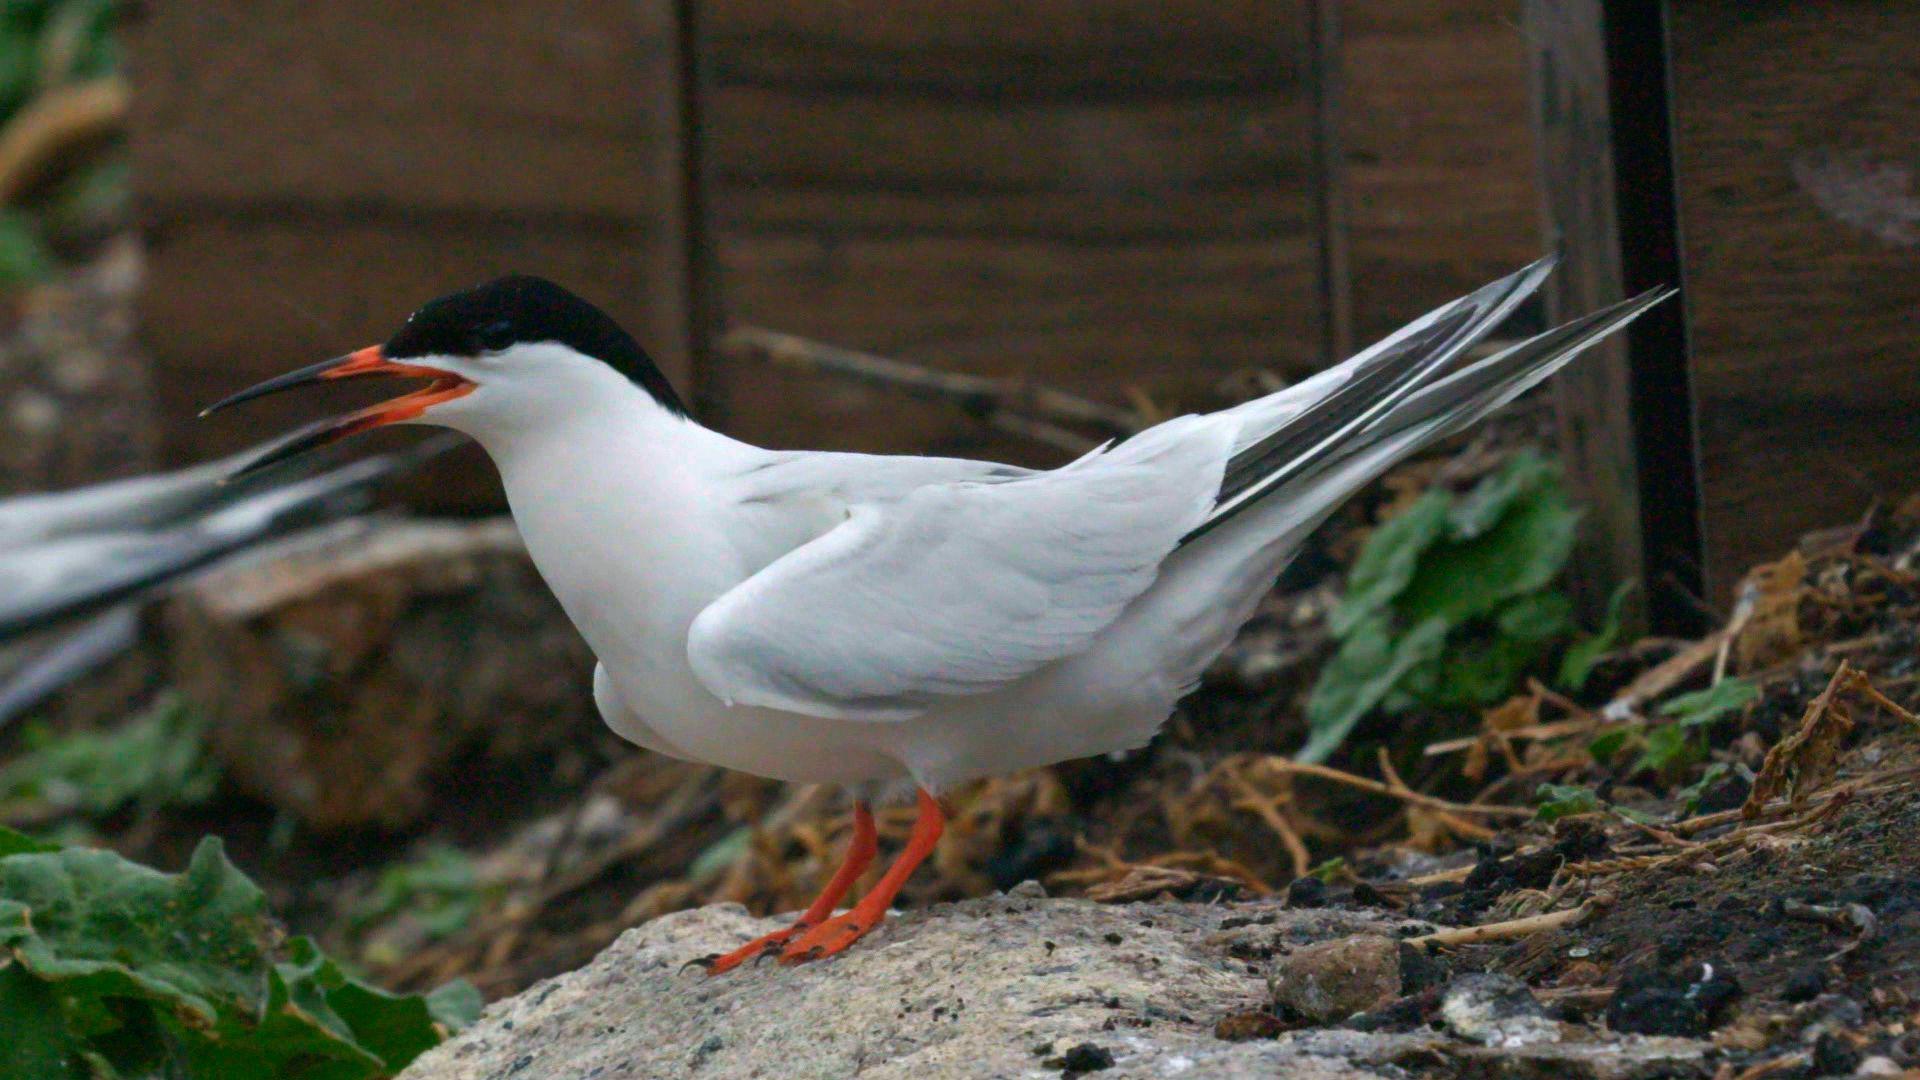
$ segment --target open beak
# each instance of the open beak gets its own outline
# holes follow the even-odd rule
[[[472,392],[475,384],[455,373],[431,367],[387,360],[377,344],[276,377],[235,394],[201,410],[202,417],[237,404],[294,387],[322,382],[374,376],[402,377],[431,380],[427,387],[337,418],[309,424],[288,434],[235,471],[232,477],[240,477],[338,440],[380,426],[417,418],[431,406]]]

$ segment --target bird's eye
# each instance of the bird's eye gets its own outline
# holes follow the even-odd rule
[[[514,343],[515,337],[513,324],[505,319],[481,326],[475,333],[475,340],[480,351],[493,352],[504,350]]]

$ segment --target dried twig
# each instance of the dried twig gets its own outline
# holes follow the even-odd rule
[[[1144,426],[1135,412],[1086,399],[1060,390],[1019,381],[949,372],[754,326],[738,326],[720,339],[719,351],[732,357],[762,360],[801,370],[827,372],[895,389],[914,396],[953,404],[995,427],[1078,454],[1101,441],[1059,426],[1065,424],[1091,426],[1106,436],[1128,435]]]
[[[88,82],[59,87],[36,96],[0,132],[0,205],[12,205],[47,177],[64,159],[118,131],[125,122],[130,99],[127,82],[116,75]]]
[[[1624,720],[1639,714],[1645,703],[1665,693],[1714,660],[1726,635],[1724,628],[1686,646],[1678,653],[1640,675],[1601,710],[1600,715],[1608,721]]]
[[[1590,897],[1578,907],[1474,927],[1452,928],[1408,939],[1406,943],[1430,949],[1452,947],[1516,939],[1544,931],[1575,926],[1611,906],[1613,899],[1610,894],[1601,893]]]
[[[1827,787],[1837,771],[1841,744],[1854,725],[1850,711],[1840,697],[1847,692],[1887,709],[1909,723],[1920,723],[1912,714],[1876,689],[1866,674],[1843,660],[1825,688],[1808,704],[1799,727],[1769,750],[1740,814],[1748,820],[1761,814],[1770,802],[1783,795],[1788,796],[1790,805],[1802,805],[1812,793]]]
[[[1233,804],[1237,807],[1248,810],[1258,816],[1274,832],[1288,852],[1294,878],[1306,876],[1312,867],[1310,855],[1304,841],[1278,808],[1278,799],[1264,795],[1236,769],[1227,769],[1224,774],[1229,783],[1243,796]]]
[[[1463,804],[1412,791],[1402,787],[1397,790],[1390,784],[1366,778],[1326,766],[1269,756],[1261,759],[1257,764],[1277,771],[1318,777],[1429,809],[1455,814],[1477,814],[1518,819],[1535,817],[1535,811],[1529,808],[1500,805]]]

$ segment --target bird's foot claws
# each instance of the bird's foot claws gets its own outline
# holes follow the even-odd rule
[[[856,910],[847,912],[826,921],[808,931],[786,946],[779,957],[782,964],[795,964],[807,962],[838,954],[878,925],[882,918],[866,916]]]
[[[731,952],[724,954],[712,954],[689,961],[681,970],[688,966],[698,966],[711,976],[725,973],[751,960],[762,960],[793,938],[810,929],[807,924],[802,923],[757,938]]]

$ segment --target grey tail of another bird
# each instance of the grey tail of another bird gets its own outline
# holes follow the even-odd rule
[[[1465,428],[1544,380],[1579,354],[1671,294],[1672,290],[1656,289],[1559,326],[1460,368],[1453,363],[1502,321],[1545,280],[1557,261],[1549,257],[1433,312],[1341,366],[1330,389],[1233,457],[1228,466],[1213,514],[1181,541],[1190,542],[1268,498],[1302,494],[1330,471],[1368,453],[1378,457],[1369,477],[1425,446]],[[1327,493],[1317,492],[1313,501],[1318,504]]]

